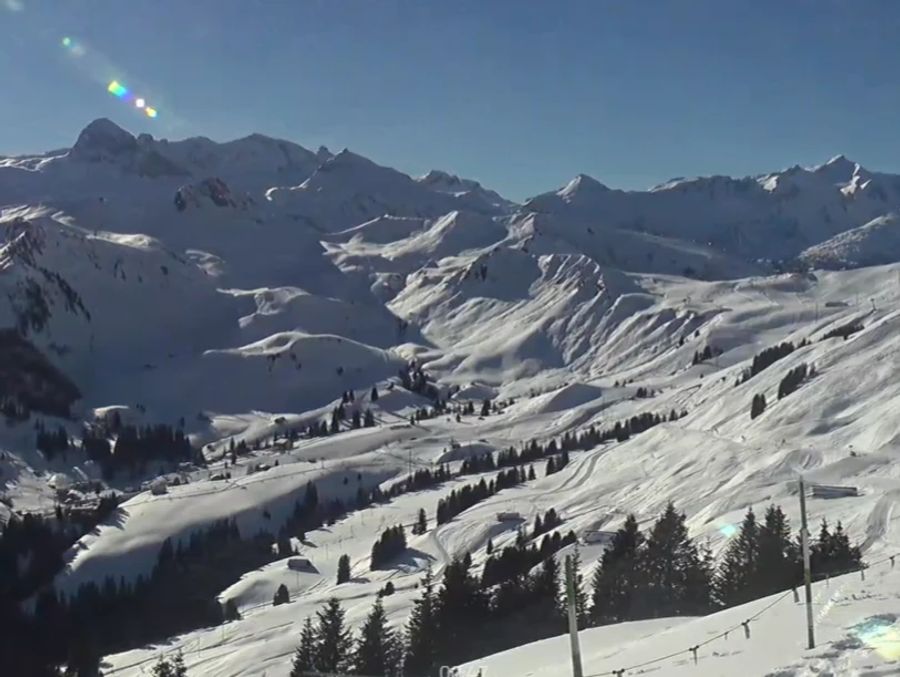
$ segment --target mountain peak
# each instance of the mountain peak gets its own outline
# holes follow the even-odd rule
[[[137,141],[133,135],[106,118],[101,118],[93,121],[83,129],[70,153],[73,156],[83,160],[94,161],[122,156],[132,152],[137,148]]]
[[[326,162],[334,157],[334,154],[325,146],[321,144],[315,154],[320,163]]]
[[[416,179],[417,182],[428,187],[441,192],[450,192],[457,193],[481,189],[480,183],[470,179],[465,179],[445,171],[436,169],[432,169],[426,174]]]
[[[843,154],[839,154],[829,159],[825,164],[829,166],[838,165],[856,165]]]
[[[814,167],[812,171],[817,175],[826,178],[830,182],[836,184],[846,184],[851,181],[853,177],[861,168],[859,164],[849,159],[841,153],[833,157],[824,164]]]
[[[351,151],[345,147],[330,158],[330,162],[336,165],[373,165],[375,163],[367,158]]]
[[[560,197],[567,198],[571,198],[578,194],[588,194],[598,192],[606,192],[610,190],[607,186],[590,176],[582,173],[580,173],[567,184],[559,193]]]

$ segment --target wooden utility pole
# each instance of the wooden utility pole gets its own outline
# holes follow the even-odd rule
[[[802,474],[799,479],[800,508],[801,512],[801,543],[804,568],[804,578],[807,624],[808,640],[808,649],[815,648],[814,626],[812,605],[811,582],[810,555],[809,535],[806,508],[806,496],[805,485]]]
[[[576,606],[576,581],[577,573],[574,566],[574,561],[571,555],[567,555],[565,561],[565,574],[567,597],[567,604],[573,677],[583,677],[583,672],[578,634],[578,622]]]

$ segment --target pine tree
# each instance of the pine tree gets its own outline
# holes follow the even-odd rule
[[[811,546],[811,567],[813,576],[818,579],[828,576],[832,576],[856,570],[862,566],[860,550],[857,546],[852,546],[839,521],[833,533],[829,531],[827,523],[823,518],[818,539]]]
[[[290,677],[305,677],[313,673],[316,669],[316,636],[311,617],[307,617],[304,622],[301,633],[300,644],[295,654]]]
[[[683,603],[683,613],[689,615],[705,615],[715,608],[713,592],[713,581],[715,573],[715,559],[711,550],[707,545],[698,551],[696,547],[686,558],[685,588]]]
[[[765,411],[767,405],[765,395],[763,394],[757,394],[753,396],[751,407],[751,419],[754,419],[760,415]]]
[[[351,577],[350,562],[349,556],[343,553],[339,559],[337,574],[337,584],[349,582]]]
[[[374,402],[378,401],[379,397],[379,394],[376,386],[374,385],[373,385],[370,396],[370,402]]]
[[[355,654],[354,666],[357,673],[372,676],[388,676],[396,674],[399,661],[399,646],[392,630],[388,625],[381,597],[377,597],[374,605],[361,630]]]
[[[488,609],[488,601],[480,586],[478,579],[471,574],[471,557],[468,553],[461,558],[455,559],[445,568],[441,586],[436,597],[436,614],[443,655],[453,647],[464,646],[478,624],[483,621]]]
[[[73,631],[73,635],[69,643],[66,669],[64,673],[65,677],[101,677],[100,669],[101,655],[92,637],[81,628]],[[42,616],[46,620],[48,616]],[[39,613],[37,617],[41,617]]]
[[[557,469],[555,464],[554,457],[550,456],[547,461],[545,471],[545,476],[551,475],[555,473]]]
[[[317,624],[315,632],[316,643],[315,654],[315,665],[318,670],[325,672],[339,673],[347,670],[350,666],[352,646],[352,640],[350,630],[346,627],[344,622],[345,612],[337,598],[330,598],[324,608],[317,612]]]
[[[151,673],[154,677],[186,677],[187,673],[180,650],[175,656],[170,659],[160,656],[157,662],[152,668]]]
[[[290,597],[289,592],[285,584],[281,584],[277,589],[274,595],[273,600],[273,606],[277,606],[283,604],[290,603]]]
[[[738,535],[729,543],[715,579],[715,596],[718,602],[725,606],[733,606],[756,598],[758,589],[759,529],[752,508],[747,511]]]
[[[420,508],[414,533],[421,535],[426,533],[427,529],[427,516],[424,508]]]
[[[639,528],[635,516],[629,514],[622,528],[616,532],[608,549],[604,551],[592,582],[592,617],[595,623],[600,624],[620,622],[632,619],[634,615],[635,596],[638,588],[642,583],[641,552],[645,539]]]
[[[433,674],[438,660],[438,632],[435,595],[432,570],[429,563],[422,585],[422,594],[413,604],[413,608],[406,628],[407,642],[407,651],[404,663],[404,673],[412,677],[418,677]]]
[[[691,590],[687,582],[692,579],[692,570],[701,560],[696,547],[689,538],[685,521],[685,515],[676,511],[673,504],[669,503],[663,514],[655,523],[647,539],[645,561],[647,584],[641,595],[640,612],[642,616],[659,617],[686,614],[693,605],[692,601],[702,596],[700,590]]]
[[[544,621],[550,633],[554,634],[562,631],[564,617],[561,612],[563,604],[560,595],[560,567],[555,555],[551,555],[542,562],[540,571],[536,573],[531,582],[531,591],[536,600],[537,605],[544,611],[539,615]]]
[[[799,561],[799,551],[791,536],[788,520],[780,507],[772,505],[765,511],[764,524],[759,527],[759,551],[756,576],[759,595],[765,595],[786,589],[798,582],[800,574]]]
[[[578,628],[581,629],[587,626],[589,621],[588,610],[588,598],[584,586],[583,576],[581,573],[581,559],[580,550],[576,545],[572,557],[572,566],[575,573],[575,597],[575,608]],[[563,599],[563,604],[568,604],[567,599]]]
[[[857,546],[851,546],[848,537],[844,531],[841,522],[838,521],[832,536],[832,554],[833,558],[832,571],[837,574],[854,571],[862,566],[860,548]]]

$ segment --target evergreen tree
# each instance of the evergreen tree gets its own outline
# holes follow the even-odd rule
[[[283,583],[277,589],[274,595],[273,600],[273,606],[277,606],[283,604],[289,603],[290,599],[289,592],[287,588]]]
[[[689,538],[685,521],[685,515],[676,511],[673,504],[669,503],[663,514],[655,523],[648,537],[645,551],[646,587],[640,596],[640,617],[661,617],[693,613],[694,600],[703,598],[709,591],[691,589],[691,585],[703,580],[696,570],[702,560],[696,547]]]
[[[703,615],[709,613],[714,607],[713,582],[715,571],[715,559],[710,548],[706,546],[698,551],[695,547],[687,556],[686,563],[685,590],[683,602],[683,613],[689,615]]]
[[[404,674],[413,677],[423,677],[432,675],[437,665],[438,657],[438,632],[435,595],[432,570],[429,563],[422,585],[422,594],[413,604],[413,608],[406,628],[407,644],[407,651],[404,664]]]
[[[427,516],[424,508],[420,508],[414,533],[421,535],[426,533],[427,529]]]
[[[546,624],[551,635],[562,631],[564,626],[564,617],[561,613],[562,605],[560,594],[560,568],[556,556],[552,554],[542,562],[540,571],[536,573],[531,582],[531,590],[537,604],[543,611],[539,615]]]
[[[157,662],[152,668],[151,673],[154,677],[186,677],[187,671],[183,661],[182,653],[178,652],[170,659],[160,656]]]
[[[765,511],[764,524],[759,527],[759,550],[757,564],[757,583],[759,595],[765,595],[789,588],[799,580],[800,572],[799,550],[791,537],[790,527],[787,518],[779,506],[772,505]]]
[[[832,536],[832,555],[833,559],[832,570],[834,574],[838,574],[857,570],[862,566],[860,550],[858,546],[851,546],[848,536],[843,530],[842,523],[838,521],[834,532]]]
[[[733,606],[756,598],[759,586],[758,566],[760,542],[759,527],[751,507],[747,512],[738,535],[729,543],[715,579],[715,599],[724,606]]]
[[[73,631],[74,635],[70,641],[65,673],[65,677],[101,677],[100,666],[101,656],[92,638],[80,629]],[[38,619],[47,617],[38,615]]]
[[[321,610],[317,612],[317,623],[315,633],[315,668],[324,672],[339,673],[344,672],[350,667],[352,646],[352,640],[350,630],[344,624],[345,612],[337,598],[331,598]]]
[[[643,584],[641,552],[644,544],[644,536],[639,529],[636,519],[633,514],[627,517],[624,526],[616,532],[609,547],[604,551],[592,582],[592,618],[596,624],[605,624],[625,621],[634,618],[635,598],[639,587]]]
[[[376,386],[374,385],[373,385],[370,396],[370,401],[374,402],[378,401],[379,397],[379,394]]]
[[[858,570],[862,565],[860,550],[857,546],[852,546],[839,521],[833,533],[829,531],[827,522],[823,519],[818,538],[811,546],[811,569],[814,578],[818,579]]]
[[[337,574],[337,584],[342,584],[350,581],[351,576],[349,555],[343,553],[339,559]]]
[[[765,411],[767,405],[765,395],[763,394],[755,394],[752,400],[751,407],[751,419],[754,419],[760,415]]]
[[[471,557],[467,554],[461,558],[455,559],[445,568],[441,587],[436,597],[436,614],[441,646],[440,656],[448,656],[453,647],[465,646],[472,633],[483,622],[488,610],[487,598],[481,589],[478,581],[471,573]]]
[[[589,621],[588,610],[588,598],[584,586],[583,576],[581,573],[581,559],[580,550],[576,545],[572,557],[572,566],[575,573],[574,590],[575,608],[578,628],[581,629],[587,626]],[[562,601],[564,605],[568,605],[568,601],[565,597]]]
[[[307,617],[304,622],[301,633],[300,644],[295,654],[290,675],[290,677],[305,677],[313,673],[316,669],[316,636],[311,617]]]
[[[395,676],[399,661],[399,646],[392,630],[388,625],[381,597],[377,597],[374,605],[361,630],[355,654],[354,666],[357,673],[370,676]]]

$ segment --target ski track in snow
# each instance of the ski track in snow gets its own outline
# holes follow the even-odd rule
[[[238,604],[243,620],[184,634],[165,644],[106,657],[106,674],[137,677],[164,651],[182,648],[192,676],[286,677],[302,621],[332,595],[342,600],[351,626],[359,627],[377,591],[390,579],[398,591],[384,600],[392,624],[404,623],[428,561],[436,571],[468,551],[479,569],[490,538],[498,548],[513,540],[520,523],[497,521],[497,512],[519,512],[526,524],[551,507],[561,512],[561,532],[617,528],[631,512],[646,526],[669,500],[686,511],[692,535],[720,553],[727,541],[722,528],[778,502],[797,528],[796,474],[803,470],[810,483],[858,485],[859,497],[810,500],[811,525],[840,522],[874,561],[900,549],[895,505],[900,496],[900,372],[900,263],[900,241],[894,235],[900,200],[897,177],[871,172],[840,156],[814,169],[795,168],[758,177],[679,179],[649,191],[615,191],[584,175],[518,206],[471,180],[436,171],[415,179],[351,152],[312,151],[258,134],[221,145],[202,138],[169,143],[130,135],[106,120],[92,122],[69,152],[0,161],[0,326],[18,326],[36,296],[47,302],[45,326],[28,331],[29,340],[84,391],[73,413],[81,420],[114,405],[135,424],[184,421],[186,430],[205,449],[211,465],[162,497],[135,490],[115,518],[78,541],[56,583],[63,591],[107,575],[134,577],[149,570],[164,539],[184,537],[215,520],[236,517],[243,532],[280,522],[311,480],[325,497],[355,497],[356,484],[388,487],[413,470],[463,456],[611,425],[639,414],[687,410],[687,416],[630,438],[571,453],[567,468],[530,482],[506,489],[435,527],[434,506],[451,491],[497,474],[473,474],[360,510],[308,535],[300,550],[317,570],[300,576],[280,560],[245,574],[219,595]],[[900,674],[900,650],[866,644],[853,628],[867,618],[885,617],[900,604],[900,571],[871,569],[865,582],[851,576],[815,586],[822,641],[814,652],[802,649],[801,608],[781,600],[767,612],[749,644],[713,642],[695,667],[689,653],[633,674],[766,675],[780,677]],[[770,601],[759,600],[700,619],[659,619],[583,631],[587,674],[635,664],[696,644],[760,610]],[[99,474],[76,453],[49,463],[34,448],[34,428],[28,423],[0,428],[2,490],[18,509],[50,514],[56,496],[47,479],[56,472],[89,479]],[[408,421],[431,400],[400,388],[397,371],[415,358],[436,380],[443,399],[508,401],[502,413]],[[490,674],[560,677],[568,673],[565,636],[481,659]],[[347,389],[358,395],[349,410],[371,408],[377,426],[298,442],[287,452],[271,448],[273,434],[328,419]],[[370,572],[370,546],[387,525],[413,525],[420,508],[429,516],[428,533],[409,537],[409,557]],[[783,341],[811,342],[735,387],[754,355]],[[785,372],[804,363],[816,365],[817,375],[781,401],[776,394]],[[230,441],[267,442],[229,469],[233,478],[218,481]],[[818,266],[812,273],[777,273],[767,259]],[[820,337],[854,319],[865,327],[846,340]],[[589,575],[603,547],[584,545],[582,574]],[[337,560],[350,556],[352,582],[336,586]],[[291,603],[273,608],[270,596],[282,582],[290,590]],[[768,406],[755,420],[748,417],[753,395],[765,394]],[[705,364],[691,362],[708,345],[725,351]],[[78,423],[46,418],[77,435]],[[639,386],[653,389],[653,397],[637,399]],[[251,474],[252,465],[280,466]]]

